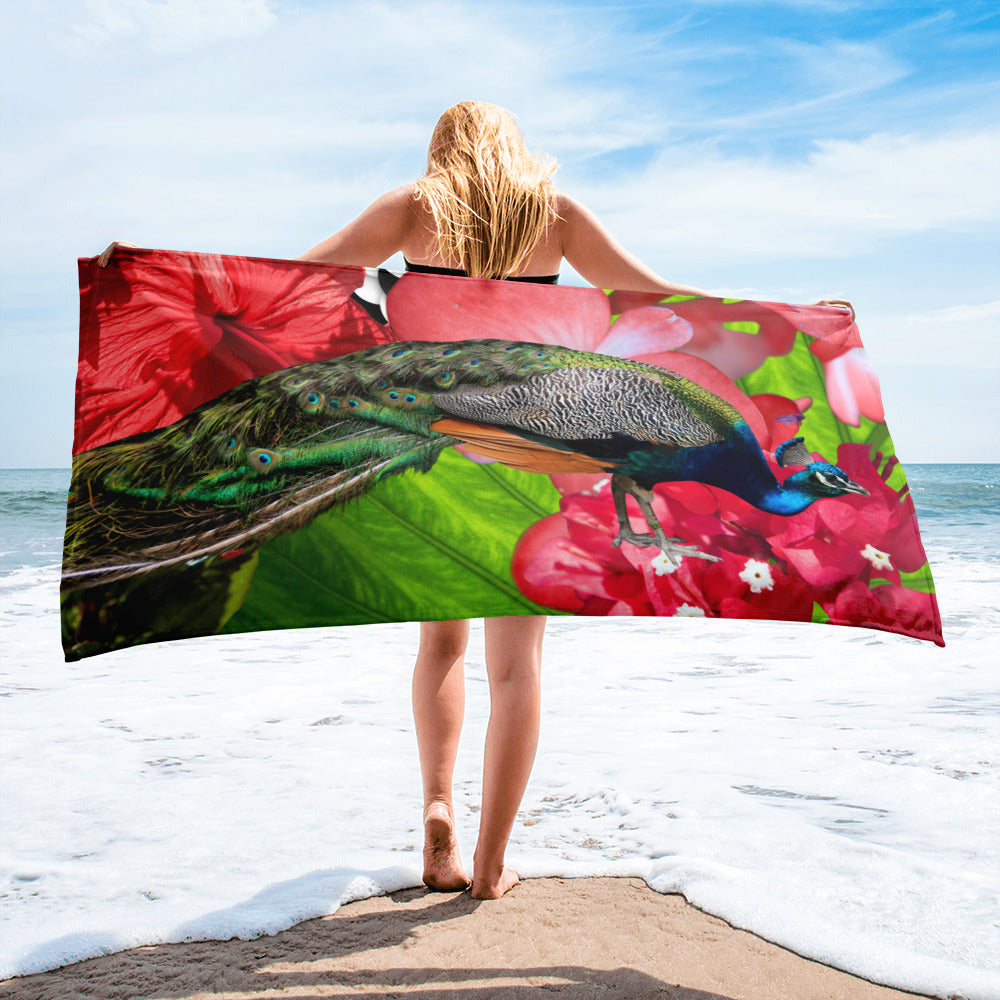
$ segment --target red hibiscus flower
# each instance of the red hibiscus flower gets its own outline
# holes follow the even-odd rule
[[[248,379],[294,364],[343,354],[386,341],[387,333],[350,296],[365,278],[362,269],[283,261],[119,248],[108,268],[100,269],[95,259],[81,260],[81,336],[75,452],[171,423],[198,405]]]

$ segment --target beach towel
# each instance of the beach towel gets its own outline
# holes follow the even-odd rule
[[[933,584],[905,477],[886,427],[879,387],[849,309],[509,282],[244,257],[118,248],[107,267],[80,259],[80,342],[74,452],[62,576],[62,629],[67,660],[152,641],[268,629],[534,614],[764,619],[867,627],[943,643]]]

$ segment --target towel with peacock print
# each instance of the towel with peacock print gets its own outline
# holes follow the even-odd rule
[[[67,660],[160,640],[267,629],[533,614],[770,619],[874,628],[943,644],[934,588],[905,477],[886,426],[877,382],[848,309],[515,283],[275,260],[118,247],[107,268],[80,260],[81,315],[74,454],[62,577],[62,628]]]

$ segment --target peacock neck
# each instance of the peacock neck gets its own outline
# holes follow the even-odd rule
[[[774,487],[766,493],[758,500],[750,500],[758,508],[769,513],[785,516],[789,516],[799,513],[810,505],[815,498],[795,488],[787,489],[776,483]]]
[[[814,498],[800,489],[789,479],[783,485],[778,482],[749,426],[744,422],[734,428],[730,443],[735,461],[724,469],[725,482],[720,481],[716,484],[735,493],[754,506],[768,513],[787,516],[799,513],[811,504]]]

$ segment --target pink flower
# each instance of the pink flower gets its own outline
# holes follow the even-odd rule
[[[704,359],[734,380],[753,372],[770,357],[787,354],[793,347],[797,331],[801,331],[839,349],[860,345],[859,336],[847,310],[825,306],[799,306],[743,300],[723,300],[699,297],[669,303],[669,308],[678,316],[691,322],[694,332],[692,339],[677,349]],[[655,293],[616,292],[610,296],[612,311],[621,313],[659,301],[662,297]]]
[[[836,461],[850,478],[869,489],[869,497],[851,495],[820,500],[792,518],[765,513],[726,491],[695,482],[658,484],[654,489],[653,510],[665,533],[720,559],[715,562],[684,556],[678,568],[655,547],[612,546],[619,530],[608,478],[595,482],[576,476],[552,476],[563,497],[559,512],[542,520],[519,539],[512,567],[518,586],[542,605],[579,614],[675,615],[701,613],[708,617],[763,618],[810,621],[817,602],[835,623],[870,625],[941,642],[935,598],[900,585],[901,573],[913,573],[927,565],[907,490],[897,491],[887,484],[896,463],[890,459],[879,474],[865,445],[841,444]],[[643,518],[629,506],[633,529],[647,532]],[[771,466],[781,478],[793,472]]]
[[[710,617],[811,619],[813,601],[807,584],[767,560],[768,552],[760,537],[719,519],[714,491],[699,484],[686,484],[690,508],[677,487],[657,487],[654,509],[668,535],[677,535],[722,560],[715,563],[686,556],[675,569],[656,547],[616,546],[611,545],[619,530],[610,489],[564,496],[559,513],[544,519],[519,540],[512,567],[518,586],[529,596],[548,607],[584,614],[675,615],[684,607],[687,615],[697,608]],[[740,539],[731,549],[720,548],[715,541]],[[752,554],[740,554],[740,547]]]
[[[836,417],[844,423],[857,427],[861,425],[861,415],[878,423],[884,423],[885,419],[879,383],[863,347],[851,347],[834,354],[819,340],[810,345],[810,350],[822,359],[828,401]]]
[[[81,338],[75,452],[172,423],[195,407],[246,380],[293,364],[336,356],[387,341],[387,333],[349,296],[363,282],[364,270],[298,262],[120,248],[109,267],[100,269],[94,259],[80,261],[81,293]]]
[[[940,616],[933,596],[895,584],[880,585],[870,588],[859,580],[847,585],[831,604],[824,605],[832,623],[902,632],[918,638],[930,640],[943,647]]]

